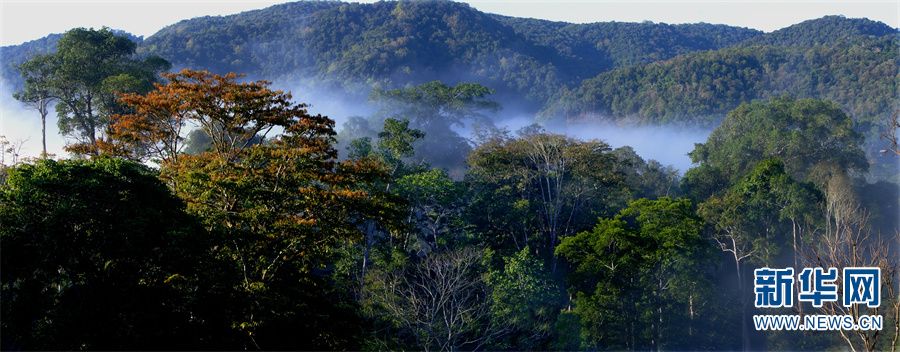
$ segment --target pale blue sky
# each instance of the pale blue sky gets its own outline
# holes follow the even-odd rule
[[[690,1],[662,0],[570,0],[560,1],[538,0],[472,0],[467,2],[481,11],[521,17],[529,17],[580,23],[606,21],[688,23],[699,22],[728,24],[770,31],[798,22],[827,15],[843,15],[849,17],[865,17],[884,22],[896,28],[900,25],[900,0],[828,0],[824,1],[806,0],[774,1],[731,0],[725,1],[696,0]],[[58,33],[76,27],[97,27],[106,26],[127,31],[138,35],[149,36],[165,26],[183,19],[208,15],[224,15],[260,8],[288,1],[258,0],[165,0],[159,1],[137,0],[101,0],[83,1],[49,0],[0,0],[0,45],[12,45],[39,38],[51,33]]]

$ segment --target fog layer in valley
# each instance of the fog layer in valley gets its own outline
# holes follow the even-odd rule
[[[710,131],[706,129],[679,127],[651,126],[621,126],[611,123],[597,121],[547,125],[546,130],[585,140],[594,139],[604,140],[614,148],[629,145],[644,159],[654,159],[665,165],[672,165],[683,173],[692,164],[687,154],[693,149],[694,144],[705,141]],[[377,109],[363,98],[350,98],[336,91],[314,88],[314,84],[293,82],[288,84],[276,80],[272,88],[290,90],[296,101],[310,104],[309,111],[314,114],[322,114],[328,116],[336,121],[336,129],[340,130],[349,116],[371,116]],[[0,134],[13,144],[22,142],[21,157],[38,157],[41,150],[41,128],[39,114],[14,99],[8,85],[4,85],[0,91]],[[68,155],[64,150],[65,140],[59,133],[55,111],[51,111],[47,120],[47,144],[48,152],[60,158]],[[535,122],[530,115],[518,113],[512,118],[504,109],[491,117],[496,126],[514,132]],[[460,128],[455,130],[463,136],[471,139],[469,128]]]
[[[614,148],[630,146],[645,160],[655,159],[664,165],[670,165],[676,168],[682,173],[691,167],[691,161],[687,154],[694,149],[694,143],[704,143],[712,130],[698,127],[635,125],[621,125],[611,122],[597,120],[592,122],[583,121],[561,124],[547,124],[544,128],[551,132],[565,135],[583,140],[599,139],[607,143]],[[516,131],[533,123],[533,119],[523,115],[515,118],[500,118],[494,123],[511,131]]]

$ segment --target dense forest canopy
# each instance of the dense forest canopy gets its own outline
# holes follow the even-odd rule
[[[162,29],[142,42],[139,51],[169,59],[175,66],[207,69],[217,73],[242,72],[257,78],[319,79],[363,95],[374,85],[394,88],[438,79],[449,82],[474,81],[495,88],[503,98],[514,97],[538,107],[549,99],[558,88],[570,86],[611,68],[664,60],[688,52],[723,48],[760,34],[756,30],[718,25],[672,25],[648,23],[603,23],[582,25],[513,18],[483,13],[461,3],[438,1],[421,2],[380,2],[372,4],[329,2],[296,2],[224,17],[205,17],[182,21]],[[9,58],[2,73],[6,79],[15,81],[14,67],[30,53],[50,49],[55,42],[51,39],[3,49],[3,56]]]
[[[900,339],[900,187],[897,183],[897,30],[873,21],[828,16],[769,33],[711,24],[598,23],[576,24],[490,15],[455,2],[401,2],[366,4],[302,1],[229,16],[186,19],[142,40],[108,29],[78,28],[34,42],[3,48],[4,78],[42,121],[56,114],[70,158],[45,153],[22,159],[4,138],[0,146],[0,349],[438,350],[897,350]],[[881,306],[847,306],[835,302],[765,310],[752,307],[755,267],[878,267],[882,274]],[[684,172],[595,138],[580,139],[552,131],[559,119],[709,126],[713,131],[689,153],[694,165]],[[882,315],[883,330],[754,331],[751,316],[762,312],[780,314]],[[344,90],[346,102],[373,107],[368,113],[342,119],[312,112],[303,94],[267,80],[305,80]],[[531,106],[528,124],[513,130],[498,117],[508,107]]]
[[[784,95],[832,100],[848,112],[868,141],[865,150],[876,178],[889,178],[896,161],[880,158],[879,136],[891,132],[887,122],[896,109],[898,58],[898,30],[877,21],[831,16],[806,21],[769,33],[725,25],[606,22],[579,24],[485,14],[465,4],[444,1],[402,2],[363,4],[332,2],[295,2],[227,16],[193,18],[173,24],[146,38],[134,38],[139,56],[160,56],[177,68],[206,69],[216,73],[241,72],[254,79],[269,79],[306,92],[320,92],[321,99],[365,100],[373,89],[397,89],[437,80],[452,84],[472,82],[491,88],[507,114],[540,114],[540,121],[611,121],[618,124],[666,124],[712,127],[740,103]],[[22,85],[16,67],[31,55],[52,51],[60,35],[51,35],[36,41],[1,48],[3,80],[15,90]],[[345,122],[351,116],[333,116]]]

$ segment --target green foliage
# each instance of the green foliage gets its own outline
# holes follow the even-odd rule
[[[742,177],[760,161],[767,158],[778,158],[784,161],[787,172],[795,178],[806,181],[814,169],[825,164],[833,164],[844,170],[866,170],[867,166],[865,156],[861,148],[862,136],[854,130],[854,123],[836,104],[818,100],[781,97],[768,101],[743,104],[728,114],[722,124],[713,131],[706,143],[698,144],[690,154],[694,162],[716,169],[733,182]]]
[[[453,86],[449,86],[439,81],[433,81],[412,87],[385,91],[377,90],[373,92],[372,99],[384,103],[393,108],[399,107],[401,109],[400,115],[415,120],[420,124],[427,125],[437,120],[444,120],[446,124],[460,124],[467,119],[476,119],[483,117],[482,113],[498,110],[500,105],[486,98],[489,95],[494,94],[493,90],[476,83],[463,83]]]
[[[42,157],[47,157],[46,138],[46,121],[51,105],[56,99],[55,93],[53,89],[51,76],[57,65],[53,56],[47,55],[38,55],[19,66],[18,69],[24,80],[24,88],[20,91],[14,93],[13,97],[39,112],[41,118],[42,134]]]
[[[583,24],[576,24],[535,19],[497,16],[499,20],[509,25],[518,33],[542,45],[553,48],[559,52],[563,58],[573,61],[570,65],[575,66],[580,74],[618,67],[624,67],[664,60],[680,55],[696,51],[714,50],[736,44],[750,38],[758,37],[761,33],[752,29],[700,23],[673,25],[658,23],[603,22]]]
[[[57,63],[54,55],[36,55],[21,64],[18,68],[24,82],[24,86],[22,90],[13,95],[16,99],[26,103],[36,102],[42,99],[52,99],[54,94],[52,84],[52,76],[53,72],[56,68]]]
[[[4,57],[4,61],[0,69],[0,78],[16,90],[22,89],[24,85],[24,78],[18,74],[19,68],[23,63],[37,56],[47,55],[55,51],[56,45],[62,34],[50,34],[42,38],[30,41],[14,46],[4,46],[0,47],[0,57]]]
[[[726,248],[736,247],[738,252],[737,256],[748,255],[744,260],[750,263],[773,267],[779,264],[775,262],[782,248],[786,247],[791,239],[787,235],[800,236],[798,228],[810,228],[821,221],[822,207],[821,194],[810,184],[798,183],[787,174],[783,163],[776,159],[768,159],[758,163],[750,171],[723,194],[711,197],[699,206],[698,214],[715,227],[715,239]],[[793,238],[794,241],[811,241],[811,238]],[[793,248],[796,249],[799,243],[795,242]],[[800,253],[791,253],[796,257]]]
[[[471,149],[467,141],[450,128],[454,126],[462,126],[468,123],[486,123],[486,113],[495,112],[500,105],[487,97],[493,93],[492,89],[473,83],[461,83],[454,86],[449,86],[439,81],[433,81],[419,85],[395,90],[375,90],[370,98],[382,106],[375,118],[385,118],[383,135],[390,136],[394,133],[392,129],[408,129],[410,124],[416,129],[430,136],[415,146],[415,157],[434,166],[446,169],[459,178],[464,171],[465,157]],[[398,116],[400,120],[409,120],[401,125],[401,121],[387,116]],[[409,138],[419,139],[418,133]],[[408,144],[412,140],[401,142]]]
[[[627,190],[623,176],[617,169],[617,159],[606,143],[596,140],[584,141],[540,131],[526,131],[518,138],[502,135],[495,136],[474,150],[468,160],[470,168],[467,179],[472,200],[467,217],[492,248],[501,249],[514,248],[516,252],[527,245],[540,255],[552,260],[552,251],[560,239],[577,231],[589,228],[595,219],[627,201]]]
[[[886,37],[880,39],[868,39],[832,47],[777,47],[773,46],[739,47],[687,55],[664,62],[610,71],[585,81],[576,89],[561,96],[558,103],[548,106],[543,113],[546,117],[560,116],[570,118],[585,116],[602,116],[620,120],[634,120],[645,123],[690,123],[713,124],[724,114],[742,103],[788,93],[803,97],[827,99],[837,102],[861,122],[874,123],[890,112],[890,97],[896,93],[897,65],[894,59],[897,55],[896,38]],[[850,92],[868,92],[862,95]]]
[[[440,1],[363,4],[300,2],[224,17],[208,17],[179,22],[140,43],[108,30],[77,29],[55,39],[0,49],[7,65],[25,62],[24,50],[38,54],[23,64],[20,100],[32,103],[44,93],[57,98],[65,131],[90,143],[114,114],[129,113],[115,98],[118,92],[145,92],[167,64],[149,53],[167,57],[180,66],[247,72],[253,77],[314,80],[326,88],[337,86],[363,100],[365,91],[382,109],[369,118],[351,117],[337,139],[350,158],[338,160],[332,120],[310,115],[287,95],[262,89],[243,100],[216,88],[193,91],[206,109],[188,118],[209,122],[188,136],[186,152],[161,165],[161,172],[120,160],[40,162],[0,170],[0,237],[2,241],[2,347],[6,349],[507,349],[736,349],[737,308],[746,303],[747,263],[787,266],[787,247],[795,255],[821,228],[822,196],[811,182],[828,173],[866,171],[863,140],[894,107],[897,77],[897,31],[873,21],[826,17],[767,34],[731,26],[618,23],[571,24],[484,14],[464,4]],[[491,128],[490,118],[510,96],[527,111],[543,105],[546,116],[597,117],[642,123],[713,123],[731,111],[710,137],[690,154],[696,163],[679,185],[677,172],[624,147],[613,150],[602,141],[582,141],[527,127],[514,136]],[[897,188],[883,184],[859,185],[880,228],[896,230],[889,199]],[[451,127],[485,127],[491,131],[474,146]],[[286,113],[275,120],[251,111],[266,106]],[[266,138],[258,133],[269,126],[284,132]],[[714,243],[735,258],[716,258]],[[781,97],[784,92],[829,101]]]
[[[478,82],[498,89],[505,96],[520,96],[532,104],[541,104],[558,89],[615,66],[666,59],[681,53],[720,48],[758,34],[753,30],[725,26],[610,23],[591,25],[570,24],[563,30],[558,30],[553,22],[511,18],[483,13],[464,4],[444,1],[424,2],[389,2],[369,4],[335,3],[293,3],[222,18],[200,18],[181,22],[166,28],[147,39],[141,50],[172,59],[176,65],[209,69],[217,72],[238,71],[268,77],[287,75],[293,77],[315,77],[360,93],[373,86],[396,87],[452,77]]]
[[[383,130],[378,133],[378,148],[381,152],[386,162],[391,165],[398,165],[402,159],[414,156],[414,149],[413,144],[425,137],[425,133],[419,130],[409,128],[409,120],[400,120],[389,118],[385,120]]]
[[[704,263],[710,252],[708,243],[701,239],[702,221],[694,214],[690,200],[665,198],[653,201],[645,199],[636,200],[612,218],[600,219],[594,229],[563,239],[555,252],[570,264],[569,291],[575,298],[575,314],[580,318],[582,347],[617,349],[683,348],[681,337],[694,337],[692,329],[698,318],[688,314],[686,309],[694,299],[706,299],[693,296],[705,293]]]
[[[136,43],[127,37],[118,35],[106,28],[98,30],[77,28],[65,33],[59,40],[53,53],[32,58],[22,64],[21,69],[25,79],[25,86],[21,98],[32,101],[37,92],[44,92],[46,96],[56,98],[59,102],[56,106],[60,131],[63,135],[73,138],[77,143],[69,148],[80,154],[96,154],[95,144],[109,123],[110,116],[123,111],[116,100],[119,93],[144,92],[150,90],[157,77],[158,73],[169,68],[169,63],[157,57],[135,58]]]
[[[409,221],[418,232],[417,239],[425,245],[423,249],[432,250],[455,247],[465,240],[460,229],[462,209],[462,195],[464,191],[461,184],[451,179],[445,171],[438,169],[430,169],[425,171],[409,174],[399,178],[397,182],[396,193],[405,199],[410,209]]]
[[[496,325],[501,326],[506,330],[502,339],[493,343],[492,349],[538,350],[547,348],[548,339],[554,331],[554,325],[561,305],[560,292],[551,279],[540,258],[535,256],[527,246],[520,251],[503,259],[503,267],[498,270],[492,270],[487,273],[487,282],[491,288],[491,315]]]
[[[4,185],[0,187],[0,238],[2,242],[2,324],[4,349],[153,349],[190,348],[210,333],[202,319],[208,318],[197,305],[200,269],[205,266],[205,242],[208,238],[193,218],[184,213],[184,203],[169,193],[154,171],[140,164],[114,159],[99,159],[91,161],[42,161],[10,168]]]
[[[534,106],[545,103],[561,87],[570,86],[611,68],[666,59],[689,52],[722,48],[761,34],[750,29],[708,24],[676,25],[645,23],[622,23],[568,24],[538,20],[513,18],[483,13],[465,4],[441,1],[361,4],[330,2],[301,2],[285,4],[225,17],[201,17],[172,24],[140,43],[139,53],[165,57],[179,67],[205,68],[218,73],[245,72],[255,77],[317,78],[363,95],[373,86],[401,86],[441,79],[459,78],[497,88],[502,96],[518,96]],[[5,47],[0,50],[12,65],[18,65],[29,54],[52,51],[57,37],[52,37],[17,47]],[[2,75],[11,78],[14,67],[10,66]]]
[[[788,46],[801,46],[834,45],[848,40],[852,40],[862,37],[879,37],[897,35],[897,30],[883,23],[864,18],[847,18],[843,16],[830,15],[817,19],[804,21],[794,25],[775,31],[763,36],[758,36],[746,41],[749,43]]]
[[[642,158],[629,146],[625,146],[613,150],[612,153],[620,160],[616,165],[620,172],[625,175],[625,181],[632,193],[634,198],[649,198],[653,199],[665,196],[676,196],[679,192],[679,179],[678,170],[671,166],[664,166],[655,160],[646,161]]]

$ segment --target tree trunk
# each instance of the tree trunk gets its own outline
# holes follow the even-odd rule
[[[750,347],[747,319],[747,301],[744,296],[743,283],[740,261],[735,253],[735,263],[738,286],[738,293],[741,304],[741,332],[742,350],[747,351]]]
[[[42,153],[41,158],[47,158],[46,134],[46,117],[47,113],[46,110],[45,110],[41,112],[42,135]]]
[[[360,279],[359,284],[360,299],[362,299],[364,293],[365,285],[365,278],[367,271],[367,265],[369,260],[370,254],[371,246],[374,240],[374,220],[369,220],[366,227],[365,240],[365,246],[363,259],[362,263]]]

